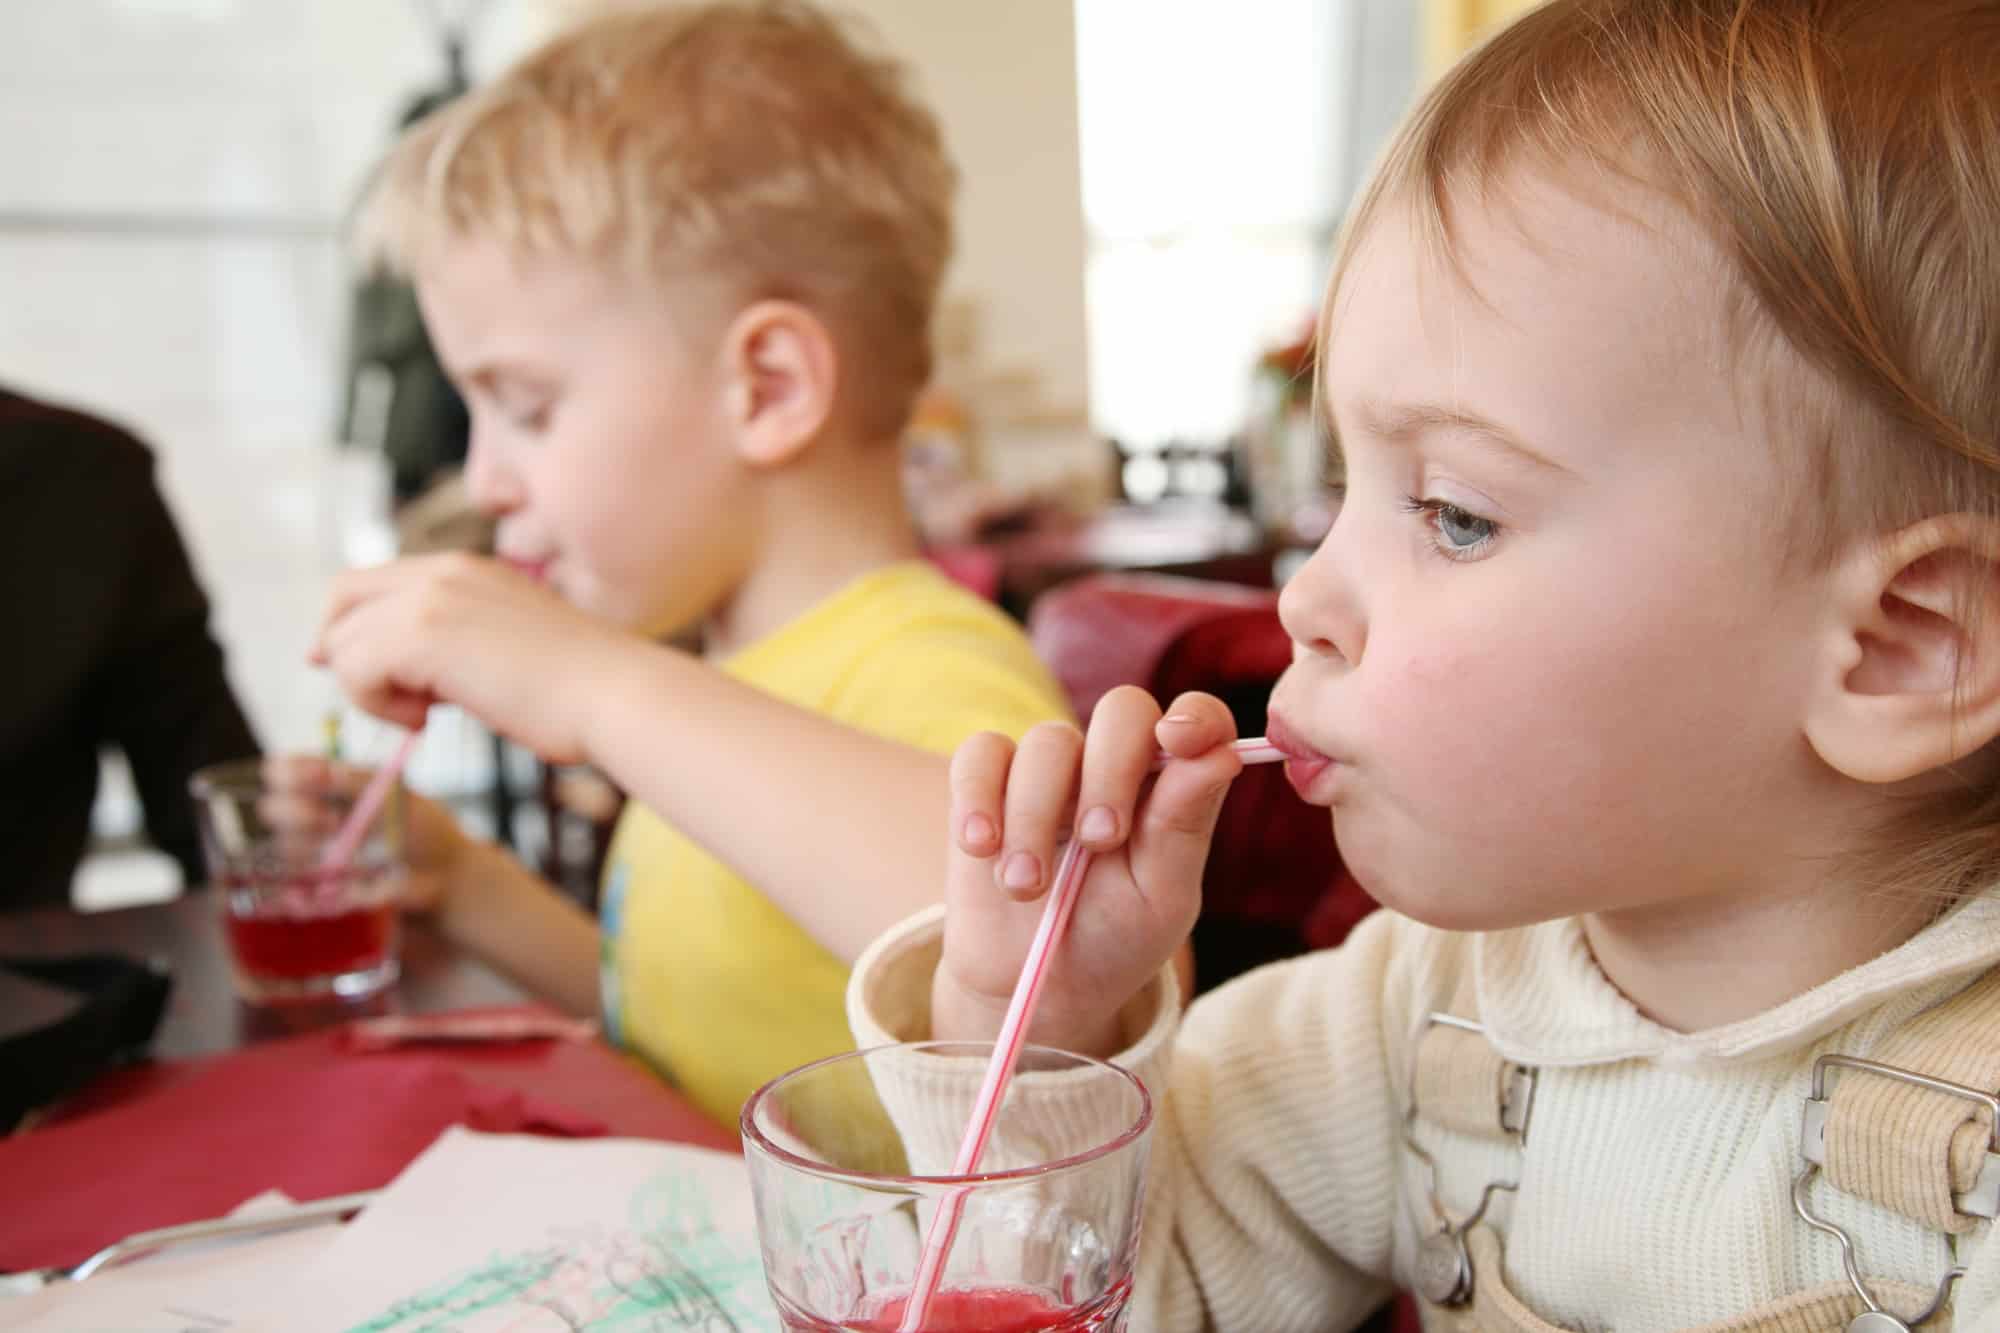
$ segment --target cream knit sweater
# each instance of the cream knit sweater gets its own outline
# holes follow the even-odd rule
[[[1574,920],[1481,935],[1442,933],[1384,911],[1367,918],[1342,947],[1261,969],[1199,1000],[1180,1023],[1167,974],[1125,1011],[1130,1048],[1117,1058],[1163,1095],[1132,1328],[1141,1333],[1207,1329],[1260,1333],[1349,1328],[1413,1276],[1417,1245],[1434,1227],[1421,1165],[1400,1140],[1416,1032],[1428,1012],[1445,1009],[1468,969],[1476,982],[1479,1016],[1501,1055],[1539,1071],[1528,1143],[1460,1136],[1419,1119],[1415,1137],[1438,1161],[1439,1194],[1455,1216],[1470,1210],[1488,1181],[1519,1179],[1519,1193],[1497,1195],[1487,1219],[1503,1241],[1506,1284],[1538,1316],[1570,1330],[1675,1330],[1724,1319],[1843,1276],[1837,1243],[1795,1216],[1789,1188],[1800,1167],[1800,1120],[1814,1058],[1832,1050],[1866,1057],[1887,1032],[2000,962],[2000,891],[1967,903],[1899,948],[1751,1020],[1687,1035],[1645,1019],[1599,971]],[[1954,1292],[1955,1330],[2000,1330],[2000,1248],[1987,1243],[1990,1222],[1954,1240],[1831,1187],[1820,1178],[1812,1202],[1853,1236],[1862,1274],[1931,1290],[1954,1262],[1968,1270]],[[940,948],[941,909],[894,927],[858,961],[848,993],[849,1017],[860,1045],[929,1036],[928,990]],[[935,1069],[890,1098],[936,1098]],[[948,1161],[951,1134],[911,1151]]]

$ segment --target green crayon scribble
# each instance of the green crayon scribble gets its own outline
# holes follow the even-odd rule
[[[502,1306],[522,1303],[522,1297],[556,1272],[565,1260],[558,1251],[545,1250],[493,1255],[471,1271],[433,1285],[399,1301],[375,1317],[352,1328],[348,1333],[389,1333],[390,1329],[410,1333],[442,1333],[460,1319]]]
[[[632,1194],[624,1225],[553,1229],[538,1248],[494,1254],[472,1270],[422,1288],[347,1333],[447,1333],[470,1316],[506,1309],[544,1312],[578,1333],[667,1333],[671,1330],[718,1333],[757,1328],[764,1319],[761,1260],[754,1247],[744,1247],[717,1229],[706,1190],[683,1174],[669,1169],[645,1181]]]

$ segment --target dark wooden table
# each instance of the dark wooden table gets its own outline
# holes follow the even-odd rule
[[[269,1007],[250,1006],[236,997],[217,900],[204,890],[167,903],[89,914],[54,908],[0,915],[0,956],[33,957],[108,952],[164,963],[174,979],[170,999],[151,1050],[157,1059],[174,1059],[221,1052],[271,1038],[327,1028],[357,1017],[396,1013],[422,1013],[525,1003],[535,998],[473,956],[453,949],[428,923],[411,917],[403,922],[401,982],[368,1000],[310,1002]]]
[[[236,999],[217,899],[204,891],[161,905],[92,914],[47,909],[0,915],[0,957],[47,957],[108,952],[157,961],[171,972],[174,986],[151,1052],[154,1058],[109,1069],[0,1144],[0,1268],[72,1263],[124,1234],[217,1215],[268,1187],[309,1199],[384,1187],[444,1124],[611,1134],[735,1150],[738,1139],[630,1058],[593,1039],[423,1043],[364,1053],[349,1048],[341,1026],[356,1017],[531,1006],[535,998],[416,919],[404,922],[401,981],[367,1001],[251,1006]]]

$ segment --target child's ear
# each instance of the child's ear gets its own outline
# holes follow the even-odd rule
[[[1978,750],[2000,733],[2000,524],[1970,515],[1951,515],[1924,521],[1856,549],[1837,573],[1838,594],[1825,663],[1808,710],[1806,738],[1825,763],[1859,782],[1894,783],[1938,769]]]
[[[741,456],[754,466],[771,466],[790,461],[822,433],[831,415],[837,390],[838,364],[834,342],[824,323],[808,308],[790,301],[764,300],[749,306],[732,321],[721,343],[724,407]]]

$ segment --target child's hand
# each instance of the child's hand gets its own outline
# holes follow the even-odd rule
[[[310,659],[333,670],[347,696],[366,711],[408,727],[421,726],[426,708],[434,700],[457,704],[489,727],[558,764],[584,759],[583,716],[600,661],[640,642],[569,605],[553,593],[496,561],[458,554],[416,557],[338,577]]]
[[[1108,1055],[1119,1047],[1116,1012],[1151,979],[1184,941],[1199,909],[1202,872],[1219,809],[1242,764],[1229,746],[1235,727],[1226,706],[1211,696],[1190,693],[1176,700],[1167,718],[1142,690],[1123,686],[1097,704],[1087,736],[1051,723],[1031,730],[1018,746],[990,732],[964,742],[952,761],[952,855],[948,878],[944,952],[933,986],[932,1035],[942,1039],[984,1039],[997,1033],[1043,909],[1042,897],[1053,884],[1059,838],[1074,831],[1095,854],[1065,938],[1055,954],[1030,1033],[1031,1042]],[[1147,788],[1152,764],[1162,748],[1177,758]]]
[[[349,798],[359,795],[373,771],[309,756],[272,756],[263,761],[264,790],[257,813],[273,828],[319,839],[330,837],[340,825],[339,808],[323,799],[330,792]],[[396,794],[403,826],[403,853],[407,871],[401,903],[410,910],[428,912],[438,907],[471,842],[447,808],[405,788]]]

